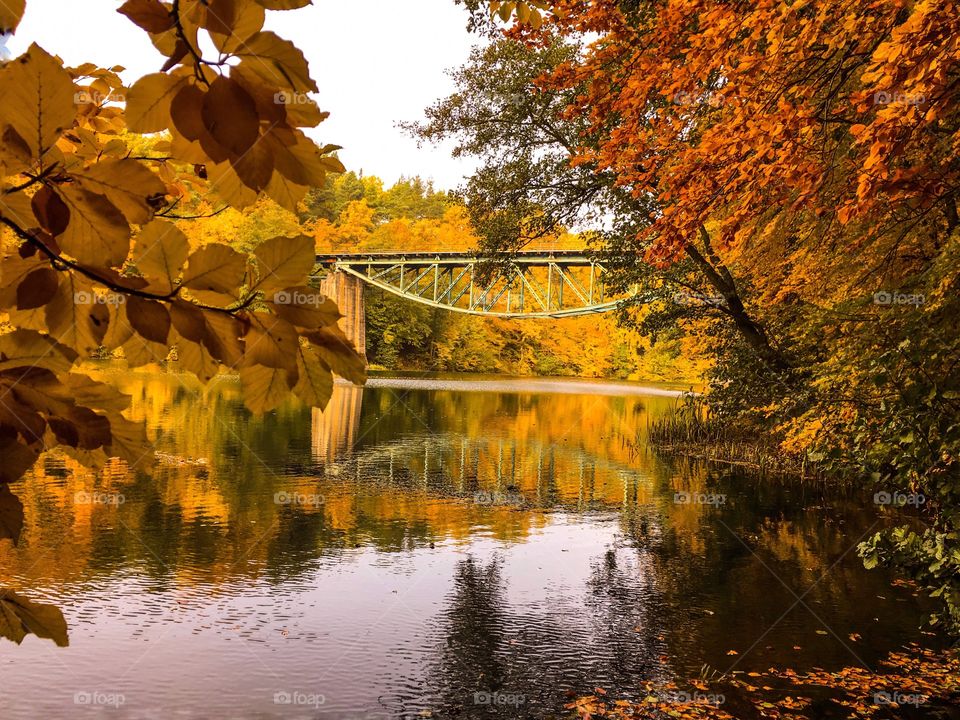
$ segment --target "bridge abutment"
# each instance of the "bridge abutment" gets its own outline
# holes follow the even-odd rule
[[[353,346],[366,362],[365,346],[366,342],[365,324],[364,284],[360,279],[339,271],[333,271],[321,280],[320,288],[324,295],[332,299],[337,305],[343,317],[339,322],[339,326]]]

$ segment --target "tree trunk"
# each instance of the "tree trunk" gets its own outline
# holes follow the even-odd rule
[[[730,272],[713,251],[707,231],[701,226],[700,235],[704,245],[705,255],[690,243],[685,247],[685,251],[703,273],[712,287],[723,297],[726,306],[724,309],[747,344],[757,352],[759,358],[773,370],[784,371],[790,367],[782,353],[771,344],[768,335],[760,324],[754,320],[746,310]]]

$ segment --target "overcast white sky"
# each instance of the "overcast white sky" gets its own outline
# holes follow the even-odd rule
[[[388,185],[403,175],[418,175],[435,181],[438,188],[450,189],[460,184],[473,165],[450,158],[449,148],[417,147],[416,142],[394,126],[397,121],[420,119],[423,108],[452,89],[445,70],[466,60],[470,47],[479,39],[466,33],[466,11],[451,0],[313,0],[314,5],[295,11],[267,12],[267,27],[303,49],[320,90],[315,99],[332,116],[312,134],[317,140],[345,146],[339,155],[349,169],[380,176]],[[115,11],[122,2],[111,0],[28,0],[26,14],[15,36],[6,45],[17,56],[34,41],[72,66],[88,61],[107,67],[117,64],[125,66],[124,80],[129,83],[139,76],[160,70],[163,60],[144,32]]]

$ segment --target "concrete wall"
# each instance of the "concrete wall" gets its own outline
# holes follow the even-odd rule
[[[338,324],[356,349],[366,361],[365,345],[366,341],[365,323],[364,284],[360,279],[342,272],[330,272],[321,282],[321,292],[335,301],[343,317]]]

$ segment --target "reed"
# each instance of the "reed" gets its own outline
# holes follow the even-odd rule
[[[748,433],[727,420],[715,417],[703,395],[685,392],[677,401],[671,413],[647,423],[647,442],[658,451],[730,465],[740,466],[762,474],[798,476],[804,478],[823,478],[822,470],[804,456],[788,454],[781,450],[774,441],[757,433]]]

